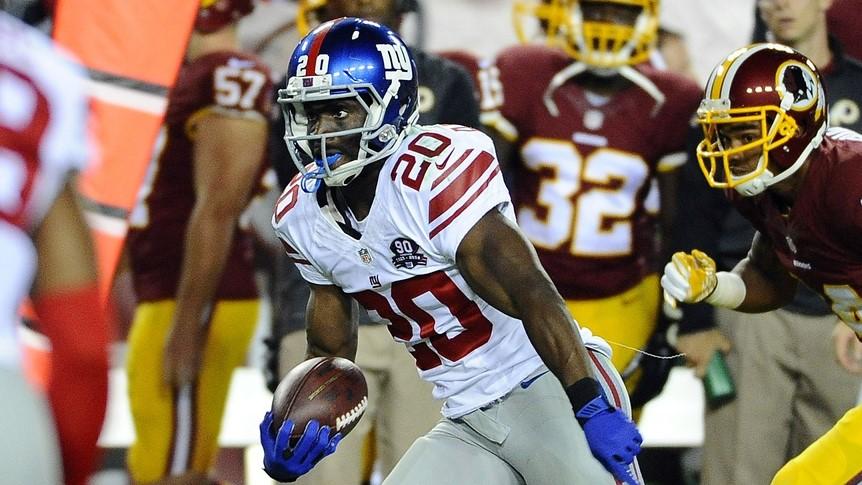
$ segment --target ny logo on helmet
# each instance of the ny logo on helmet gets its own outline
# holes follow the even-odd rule
[[[413,70],[408,51],[404,45],[382,44],[377,44],[376,47],[381,54],[384,63],[385,75],[385,79],[392,81],[391,89],[397,91],[400,86],[400,81],[413,80]]]

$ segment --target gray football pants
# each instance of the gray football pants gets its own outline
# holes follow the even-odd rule
[[[514,389],[510,394],[490,405],[456,419],[443,419],[428,433],[413,444],[385,481],[385,485],[613,485],[615,480],[592,455],[581,427],[575,419],[570,403],[560,383],[555,376],[543,368]],[[631,415],[630,407],[623,383],[607,357],[598,352],[590,351],[597,379],[601,382],[610,401]],[[640,475],[636,462],[631,468],[639,479]]]
[[[45,398],[30,386],[19,369],[10,369],[0,365],[0,391],[4,395],[0,400],[0,472],[0,483],[9,484],[58,485],[62,484],[62,469],[59,446],[54,429],[54,420]]]

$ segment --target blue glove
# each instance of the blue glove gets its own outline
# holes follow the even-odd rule
[[[630,485],[639,485],[637,480],[633,477],[628,466],[633,462],[641,447],[642,438],[634,423],[608,402],[604,395],[598,395],[575,412],[576,417],[582,426],[591,452],[616,479]]]
[[[272,478],[281,482],[293,482],[300,476],[308,472],[323,458],[333,453],[342,437],[341,432],[330,438],[331,431],[329,426],[322,426],[315,420],[310,420],[295,447],[291,448],[289,442],[295,424],[290,420],[285,420],[275,437],[270,431],[273,419],[271,413],[267,411],[260,425],[260,438],[264,453],[264,470]]]

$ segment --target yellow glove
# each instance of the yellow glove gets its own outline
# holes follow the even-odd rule
[[[709,296],[717,287],[716,264],[711,258],[701,251],[693,250],[690,255],[680,251],[673,255],[671,261],[665,267],[664,274],[661,279],[661,284],[666,293],[678,301],[689,303],[700,302]]]

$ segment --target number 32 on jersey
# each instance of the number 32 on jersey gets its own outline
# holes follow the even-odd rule
[[[518,213],[518,223],[536,246],[551,250],[559,248],[569,240],[569,252],[575,256],[588,257],[609,257],[629,255],[633,248],[633,228],[631,219],[637,208],[637,199],[650,175],[649,165],[637,154],[602,147],[584,158],[573,143],[560,140],[533,138],[522,147],[522,159],[526,167],[538,173],[550,173],[550,176],[542,176],[534,207],[521,207]],[[588,188],[584,185],[588,183],[595,185]]]

